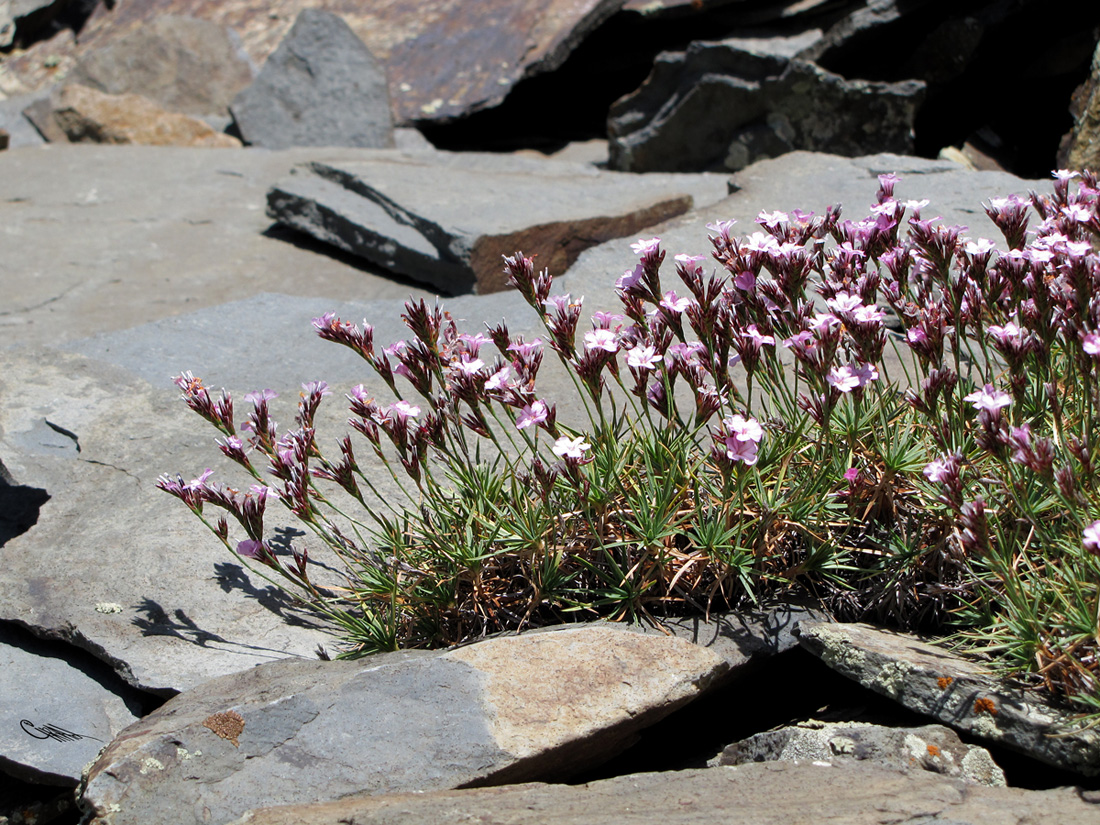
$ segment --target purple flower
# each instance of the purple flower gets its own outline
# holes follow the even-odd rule
[[[420,407],[409,403],[403,400],[399,400],[386,408],[386,413],[392,415],[401,421],[419,416],[421,411]]]
[[[546,404],[540,400],[536,400],[530,404],[523,407],[516,419],[516,427],[519,431],[533,425],[537,425],[546,422],[549,416],[549,410]]]
[[[484,386],[487,391],[495,391],[504,389],[510,379],[510,366],[504,366],[487,379]]]
[[[746,270],[735,276],[733,283],[736,288],[746,292],[750,291],[755,287],[756,281],[756,277],[753,272]]]
[[[780,211],[775,211],[770,213],[761,211],[756,218],[754,222],[769,228],[776,228],[780,223],[789,221],[788,215]]]
[[[853,314],[853,318],[856,323],[865,324],[882,325],[886,317],[884,312],[876,306],[872,305],[863,305],[856,308]]]
[[[238,543],[236,550],[237,554],[243,557],[250,558],[259,558],[263,552],[264,547],[262,542],[250,539],[246,539]]]
[[[836,316],[831,313],[818,313],[808,322],[809,329],[819,334],[824,334],[838,326],[841,322]]]
[[[616,282],[616,287],[622,291],[627,292],[636,287],[641,281],[644,274],[644,268],[640,263],[632,270],[627,270]]]
[[[245,401],[254,405],[272,400],[279,396],[274,390],[268,389],[247,393],[244,397]]]
[[[483,367],[484,363],[481,359],[473,358],[464,353],[459,360],[452,365],[465,375],[471,375],[475,373]]]
[[[997,411],[1003,407],[1009,406],[1012,402],[1011,396],[995,389],[992,384],[986,384],[983,389],[975,391],[964,397],[965,401],[971,402],[976,409],[985,410],[992,413]]]
[[[731,461],[736,462],[742,462],[749,466],[753,466],[757,462],[758,456],[758,444],[750,440],[741,440],[732,435],[728,435],[724,440],[725,452],[725,457]]]
[[[834,312],[841,313],[854,311],[863,305],[862,299],[857,295],[852,294],[845,292],[838,292],[833,298],[827,300],[827,304]]]
[[[843,478],[851,484],[855,483],[858,479],[860,475],[860,470],[855,467],[851,467],[843,474]]]
[[[773,336],[760,333],[756,324],[750,324],[747,328],[741,335],[742,339],[751,341],[753,346],[758,349],[765,344],[774,346],[775,340]]]
[[[1100,555],[1100,521],[1095,521],[1083,530],[1083,548],[1094,554]]]
[[[841,393],[847,393],[865,386],[878,378],[878,372],[874,365],[865,363],[856,365],[852,364],[832,368],[826,378],[827,382]]]
[[[1088,333],[1083,335],[1082,340],[1082,347],[1084,352],[1095,357],[1100,356],[1100,336],[1096,333]]]
[[[728,433],[740,440],[745,441],[759,442],[763,436],[763,429],[755,418],[746,418],[739,414],[722,419]]]
[[[758,454],[758,444],[763,436],[763,429],[755,418],[746,418],[738,413],[722,420],[722,428],[717,436],[716,455],[732,462],[741,462],[752,467],[757,462]]]
[[[952,477],[956,470],[955,462],[953,456],[946,456],[946,457],[934,460],[924,467],[923,473],[931,483],[942,483]]]
[[[693,256],[685,254],[679,254],[675,256],[675,261],[683,267],[687,272],[697,272],[702,268],[701,263],[706,260],[705,256]]]

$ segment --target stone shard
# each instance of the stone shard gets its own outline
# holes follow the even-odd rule
[[[721,658],[706,649],[675,638],[642,635],[605,627],[580,627],[498,638],[440,653],[414,652],[382,655],[355,662],[279,662],[216,680],[179,696],[122,733],[88,771],[83,802],[102,821],[118,825],[163,821],[215,825],[237,818],[250,808],[290,802],[335,800],[349,795],[420,791],[566,777],[599,763],[631,744],[637,732],[693,699],[728,667]],[[231,738],[221,731],[229,714],[236,714]]]
[[[785,825],[818,825],[823,822],[842,822],[846,825],[887,825],[891,823],[941,823],[955,825],[989,825],[993,823],[1092,823],[1100,816],[1100,805],[1074,787],[1040,791],[971,785],[927,772],[903,773],[862,765],[841,768],[802,764],[764,763],[729,767],[627,775],[576,786],[531,784],[509,787],[357,798],[316,805],[295,805],[254,810],[237,820],[233,825],[335,825],[352,822],[358,825],[450,825],[456,822],[488,822],[512,825],[539,825],[551,821],[559,825],[662,825],[690,825],[778,823]]]
[[[790,37],[736,38],[715,42],[693,42],[686,51],[660,54],[649,79],[636,91],[614,103],[608,115],[611,168],[634,171],[721,169],[738,170],[756,161],[796,150],[822,151],[851,157],[878,152],[904,153],[912,150],[913,124],[926,87],[919,81],[887,83],[845,79],[805,60],[794,59],[820,41],[821,31],[812,29]]]
[[[1089,776],[1100,775],[1100,731],[1075,725],[1072,713],[1049,705],[1035,694],[1026,692],[994,677],[981,663],[961,657],[927,643],[913,635],[879,630],[868,625],[811,623],[799,624],[800,644],[832,668],[877,693],[888,696],[904,706],[971,735],[1016,750],[1049,765]]]
[[[340,16],[316,9],[302,10],[287,36],[263,66],[255,82],[236,96],[230,110],[245,142],[274,150],[295,146],[349,146],[369,148],[389,148],[394,146],[393,125],[385,70]]]
[[[453,158],[421,157],[398,163],[315,163],[270,190],[267,213],[281,223],[404,275],[429,283],[449,293],[499,291],[505,288],[501,259],[518,251],[538,255],[538,265],[558,274],[567,269],[584,249],[609,239],[635,234],[652,225],[688,211],[694,201],[674,178],[653,180],[595,170],[579,165],[509,158],[457,161]]]
[[[78,666],[65,653],[63,645],[50,644],[0,624],[0,770],[26,781],[50,785],[77,786],[83,770],[118,733],[140,717],[140,709],[132,696],[123,697],[107,688],[109,672],[105,665],[90,668]]]
[[[85,54],[66,78],[66,82],[87,86],[112,95],[135,94],[151,99],[167,110],[196,116],[211,115],[226,115],[233,97],[252,82],[255,72],[254,66],[243,49],[239,38],[231,28],[210,21],[174,15],[164,15],[101,48]]]
[[[738,765],[756,762],[822,762],[837,766],[866,763],[889,769],[905,771],[928,771],[982,785],[1005,786],[1004,774],[984,748],[964,744],[952,729],[939,725],[930,725],[914,728],[899,728],[858,722],[830,723],[811,720],[798,725],[759,733],[725,748],[717,761],[719,765]]]
[[[402,4],[391,0],[326,0],[324,10],[341,16],[381,63],[387,72],[395,121],[402,124],[453,119],[499,103],[521,79],[557,68],[583,39],[620,7],[622,0],[426,0]],[[261,66],[282,40],[300,11],[318,6],[314,0],[145,0],[98,5],[80,32],[80,38],[39,43],[4,64],[10,79],[28,92],[48,84],[59,69],[68,70],[79,58],[170,14],[200,18],[233,28],[240,36],[246,52],[255,64]],[[43,65],[49,57],[53,68]]]
[[[25,110],[41,133],[51,140],[65,139],[75,143],[131,144],[161,146],[236,147],[241,144],[235,137],[215,131],[203,121],[181,114],[167,111],[146,98],[133,94],[112,95],[72,83],[55,89],[46,105],[33,106]]]

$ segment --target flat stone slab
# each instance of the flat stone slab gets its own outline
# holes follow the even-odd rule
[[[1002,786],[1006,784],[1003,772],[984,748],[964,744],[952,729],[939,725],[903,728],[856,722],[830,723],[811,720],[800,724],[759,733],[725,748],[717,760],[718,765],[737,765],[758,762],[809,762],[845,766],[860,762],[900,771],[928,771],[983,785]]]
[[[1100,732],[1073,723],[1073,714],[1045,703],[1037,694],[1023,691],[995,677],[983,663],[960,657],[909,634],[885,631],[861,624],[831,624],[806,622],[799,625],[800,644],[832,668],[877,693],[888,696],[908,708],[987,741],[1003,745],[1045,763],[1089,776],[1100,775]]]
[[[180,503],[153,486],[159,473],[182,472],[189,478],[211,466],[227,481],[235,481],[212,442],[213,433],[179,401],[175,388],[156,389],[118,368],[58,350],[0,349],[0,453],[9,472],[21,484],[46,491],[51,498],[42,505],[34,526],[0,546],[0,620],[21,624],[41,636],[69,642],[103,659],[132,685],[167,696],[212,678],[286,656],[315,659],[318,645],[333,647],[335,637],[312,616],[301,614],[276,587],[249,575],[230,554]],[[281,525],[277,506],[268,518],[272,527]],[[296,399],[298,387],[279,387]]]
[[[122,733],[89,771],[83,799],[98,821],[115,825],[167,821],[213,825],[234,819],[253,807],[291,802],[333,800],[353,794],[421,791],[564,777],[596,765],[630,745],[637,732],[696,697],[728,667],[717,654],[679,639],[630,633],[608,627],[582,627],[493,639],[441,653],[388,654],[354,662],[280,662],[219,679],[182,694]]]
[[[628,775],[577,786],[531,784],[509,787],[349,799],[322,805],[298,805],[250,811],[233,825],[331,825],[353,822],[357,825],[449,825],[456,822],[490,822],[501,825],[539,825],[551,821],[562,825],[757,825],[764,822],[786,825],[819,825],[823,822],[842,822],[846,825],[896,825],[904,823],[935,825],[990,825],[994,823],[1093,823],[1100,815],[1096,794],[1069,788],[1042,791],[974,786],[926,772],[907,774],[867,766],[833,767],[805,764],[762,763],[730,767]]]
[[[603,172],[589,166],[513,158],[458,164],[426,156],[399,163],[314,163],[274,187],[268,195],[268,214],[284,225],[451,294],[473,291],[484,294],[505,289],[501,258],[521,250],[555,273],[565,271],[584,249],[613,238],[636,235],[651,226],[688,211],[694,203],[688,188],[674,177],[652,178]]]
[[[82,771],[119,732],[139,718],[141,710],[105,685],[104,667],[89,670],[76,666],[59,648],[0,624],[0,770],[29,782],[76,787]]]

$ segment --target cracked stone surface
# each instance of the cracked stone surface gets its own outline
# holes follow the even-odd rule
[[[1073,714],[1046,703],[1039,697],[996,678],[982,662],[957,656],[945,649],[928,644],[912,634],[890,632],[861,624],[833,624],[806,622],[798,625],[800,643],[833,669],[877,693],[887,696],[908,708],[987,741],[1003,745],[1045,763],[1088,776],[1100,775],[1100,732],[1073,723]]]
[[[867,766],[833,767],[806,764],[761,763],[738,766],[621,776],[577,786],[530,784],[511,787],[347,799],[327,804],[274,807],[249,812],[233,825],[334,825],[353,822],[357,825],[448,825],[458,821],[491,822],[495,825],[538,825],[550,821],[564,825],[691,825],[781,823],[785,825],[820,825],[823,821],[856,825],[1026,825],[1030,823],[1093,823],[1100,817],[1100,805],[1094,794],[1081,794],[1074,788],[1041,791],[975,786],[926,772],[907,774]]]
[[[215,680],[179,696],[122,733],[89,771],[83,801],[100,822],[122,825],[160,821],[218,825],[261,805],[336,799],[351,794],[421,791],[569,776],[627,748],[639,730],[655,722],[704,691],[728,667],[722,657],[705,648],[675,638],[631,633],[605,626],[581,627],[492,639],[440,653],[391,653],[355,662],[279,662]]]
[[[123,697],[112,682],[109,670],[100,663],[98,668],[73,661],[74,657],[61,645],[51,645],[0,623],[0,769],[26,781],[49,785],[76,786],[83,770],[116,735],[140,716],[140,710],[133,695]]]

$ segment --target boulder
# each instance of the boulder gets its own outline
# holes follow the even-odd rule
[[[501,258],[521,250],[538,255],[539,265],[563,273],[584,249],[611,238],[637,234],[652,225],[688,211],[693,201],[681,182],[669,178],[654,180],[603,172],[582,165],[507,158],[455,162],[434,157],[410,159],[401,163],[313,164],[275,186],[268,195],[268,214],[279,222],[386,268],[451,293],[474,291],[482,294],[505,289]]]
[[[878,152],[904,153],[912,149],[914,119],[923,97],[924,84],[918,81],[887,83],[845,79],[810,62],[791,58],[809,49],[822,36],[814,29],[792,37],[760,39],[737,38],[711,43],[693,42],[686,51],[660,54],[649,78],[637,91],[617,101],[609,111],[610,167],[630,171],[683,171],[705,169],[741,169],[755,161],[797,150],[814,150],[853,157]]]
[[[121,734],[88,771],[82,804],[101,821],[115,825],[168,821],[212,825],[228,822],[255,807],[292,802],[329,801],[355,794],[414,792],[568,777],[600,763],[632,742],[637,732],[693,699],[726,669],[720,656],[674,637],[640,635],[606,627],[574,627],[549,632],[497,638],[441,653],[397,653],[354,662],[277,662],[211,682],[177,697]]]
[[[756,762],[809,762],[842,766],[865,763],[900,771],[929,771],[980,785],[1001,786],[1006,785],[1004,774],[984,748],[964,744],[954,731],[941,725],[929,725],[916,728],[899,728],[859,722],[829,723],[811,720],[800,724],[760,733],[726,747],[716,762],[720,765],[738,765]]]
[[[335,825],[353,822],[357,825],[449,825],[456,822],[488,822],[515,825],[539,825],[550,821],[563,825],[690,825],[780,823],[787,825],[816,825],[829,821],[855,825],[893,825],[897,823],[940,823],[954,825],[989,825],[993,823],[1092,823],[1100,814],[1097,793],[1071,788],[1040,791],[972,785],[924,771],[907,774],[864,765],[833,767],[805,764],[765,763],[728,767],[626,775],[576,786],[531,784],[512,787],[356,798],[318,805],[297,805],[254,810],[237,820],[233,825]]]
[[[1075,90],[1071,100],[1070,111],[1074,121],[1072,129],[1063,138],[1059,148],[1058,167],[1081,171],[1087,169],[1095,171],[1100,170],[1100,44],[1098,44],[1092,60],[1089,77]]]
[[[84,54],[66,78],[66,83],[75,83],[113,95],[136,94],[152,100],[167,110],[195,116],[228,115],[228,108],[235,95],[252,82],[256,70],[232,28],[209,21],[169,14],[155,18],[151,22],[103,47]]]
[[[184,115],[164,110],[151,101],[138,95],[109,95],[87,87],[72,84],[59,87],[51,95],[46,113],[38,106],[26,110],[38,129],[50,140],[56,140],[59,132],[69,141],[75,143],[98,143],[167,146],[229,147],[239,146],[240,142],[232,136],[216,132],[203,121]]]
[[[111,689],[112,675],[103,663],[84,661],[66,646],[44,642],[0,623],[0,770],[26,781],[42,784],[75,787],[80,780],[82,771],[117,734],[140,717],[141,710],[131,690],[126,697]]]
[[[9,148],[17,148],[25,146],[40,146],[46,141],[23,112],[27,107],[33,105],[37,100],[48,99],[49,90],[35,95],[20,95],[0,101],[0,127],[9,134]]]
[[[394,146],[393,125],[385,71],[366,46],[340,17],[315,8],[301,12],[286,38],[266,62],[255,82],[236,96],[230,108],[240,134],[250,144],[280,150],[294,146],[347,146],[385,148]]]
[[[1100,731],[1079,725],[1070,710],[1054,707],[1034,692],[1028,692],[993,676],[988,665],[950,653],[910,634],[890,632],[862,624],[825,624],[806,622],[799,625],[800,644],[832,668],[876,692],[894,699],[904,706],[971,735],[1016,750],[1046,764],[1088,776],[1100,776]]]
[[[557,68],[590,32],[615,12],[623,0],[480,0],[475,5],[465,0],[435,0],[427,10],[422,4],[395,3],[390,0],[327,0],[325,10],[341,16],[387,70],[395,121],[402,123],[449,120],[501,102],[521,79]],[[256,65],[262,65],[283,39],[299,12],[317,6],[316,0],[284,0],[274,5],[268,0],[151,0],[142,3],[122,2],[99,5],[81,29],[80,38],[38,43],[4,64],[9,77],[29,92],[52,82],[53,72],[44,62],[51,57],[66,65],[168,14],[186,15],[233,27],[240,36],[246,52]]]
[[[49,19],[66,4],[66,0],[3,0],[0,4],[0,49],[6,49],[14,45],[18,36],[26,34],[27,30],[36,28]]]

